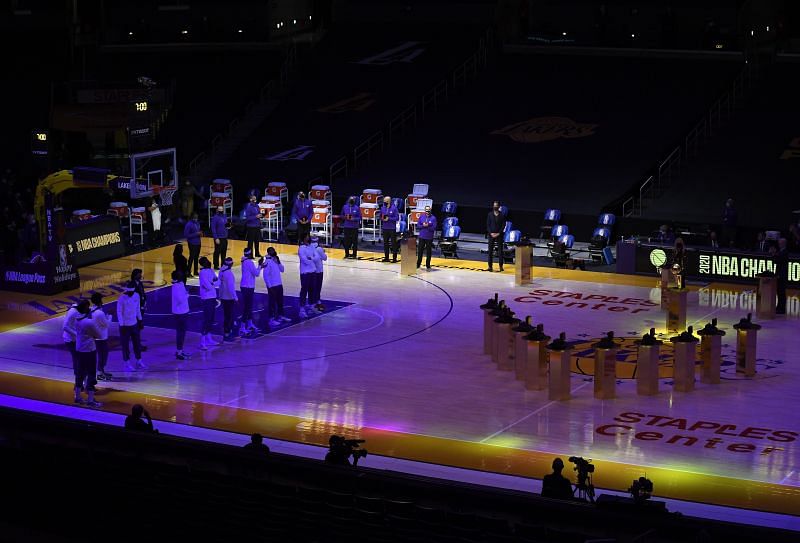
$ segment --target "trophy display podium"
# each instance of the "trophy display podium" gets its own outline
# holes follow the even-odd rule
[[[689,392],[694,390],[695,380],[696,345],[699,339],[694,336],[692,327],[690,326],[683,332],[680,335],[670,338],[674,349],[674,361],[673,376],[674,388],[676,391]]]
[[[638,395],[656,395],[659,391],[659,364],[660,348],[662,341],[656,339],[655,333],[655,329],[651,328],[648,334],[644,335],[641,340],[637,342],[638,347],[636,376],[637,384],[636,388]]]
[[[527,345],[526,372],[525,373],[525,388],[529,390],[544,390],[547,386],[547,354],[546,347],[547,343],[551,338],[543,333],[543,324],[538,324],[536,328],[526,337]]]
[[[495,292],[494,298],[490,298],[486,303],[481,305],[480,308],[483,314],[483,354],[491,354],[492,346],[493,317],[491,313],[499,304],[498,298],[499,294]]]
[[[532,316],[527,316],[525,320],[520,321],[518,325],[512,328],[514,335],[514,363],[515,379],[519,381],[524,381],[527,364],[527,343],[526,336],[535,329],[530,323]]]
[[[747,377],[753,377],[756,373],[757,332],[761,329],[761,326],[752,322],[752,314],[748,314],[746,318],[742,318],[734,327],[737,331],[736,368],[736,372],[743,374]]]
[[[494,342],[494,359],[499,370],[504,371],[510,371],[514,370],[515,340],[514,333],[511,328],[518,324],[519,320],[514,318],[514,314],[510,308],[506,308],[504,312],[495,319]]]
[[[548,399],[552,401],[562,401],[571,399],[571,388],[570,383],[572,347],[566,343],[566,335],[563,331],[557,339],[546,347],[547,351],[549,369],[548,374]]]
[[[718,320],[714,319],[702,329],[697,332],[701,337],[700,341],[702,369],[701,382],[708,384],[720,384],[721,350],[722,337],[726,333],[716,327]]]
[[[614,332],[608,332],[606,336],[599,342],[594,344],[595,354],[594,377],[594,397],[597,399],[612,399],[616,397],[616,360],[619,349],[617,345],[614,341]]]
[[[667,291],[667,299],[666,327],[669,332],[677,333],[686,328],[688,290],[679,288],[669,288]]]

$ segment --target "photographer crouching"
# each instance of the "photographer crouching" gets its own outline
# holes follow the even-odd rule
[[[349,439],[345,439],[344,436],[335,435],[331,435],[329,439],[329,450],[325,457],[325,462],[330,464],[337,465],[357,466],[359,459],[367,456],[368,451],[359,447],[366,440]],[[353,460],[351,465],[350,456]]]

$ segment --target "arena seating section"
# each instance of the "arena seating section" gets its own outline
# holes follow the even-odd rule
[[[451,32],[442,32],[440,27],[372,24],[336,28],[315,46],[313,58],[301,64],[291,94],[262,126],[251,135],[238,151],[219,171],[219,175],[233,180],[237,187],[264,187],[267,181],[286,181],[292,193],[302,188],[307,189],[310,180],[329,170],[329,165],[370,136],[446,76],[448,71],[476,50],[483,28],[459,28]],[[410,49],[420,48],[424,51],[409,62],[399,61],[384,65],[366,65],[358,62],[409,42],[421,42]],[[362,110],[350,110],[339,113],[321,112],[317,110],[366,93],[365,101],[376,100]],[[264,158],[302,145],[313,146],[313,151],[301,160],[275,161]],[[335,186],[334,192],[344,195]],[[355,194],[365,187],[359,186]]]
[[[240,448],[166,436],[131,433],[120,428],[3,408],[0,414],[0,472],[7,501],[0,513],[2,532],[29,541],[68,541],[80,539],[88,531],[116,541],[175,540],[230,541],[243,538],[266,541],[283,535],[292,541],[439,541],[468,543],[473,541],[570,542],[628,540],[646,532],[662,541],[695,539],[702,534],[712,540],[790,542],[790,537],[780,531],[747,527],[638,510],[606,509],[545,499],[535,495],[364,468],[333,467],[320,462],[277,454],[256,456]]]
[[[460,205],[487,207],[492,198],[499,198],[513,209],[538,210],[555,207],[567,214],[597,215],[603,205],[617,198],[670,150],[737,74],[741,66],[731,61],[584,56],[507,54],[498,57],[475,86],[421,128],[416,137],[393,148],[391,155],[358,173],[352,180],[352,187],[360,187],[368,180],[382,180],[386,191],[401,190],[413,182],[428,182],[436,198],[456,199]],[[560,117],[597,126],[590,136],[522,144],[492,132],[532,118]]]
[[[790,142],[800,137],[800,109],[797,104],[800,93],[800,64],[777,62],[767,70],[744,109],[735,113],[732,122],[719,128],[710,142],[659,201],[646,210],[645,216],[672,222],[679,221],[716,224],[720,222],[725,199],[732,197],[736,202],[740,225],[778,230],[785,229],[792,217],[791,212],[800,207],[800,149],[794,149],[794,158],[781,158],[790,148]]]

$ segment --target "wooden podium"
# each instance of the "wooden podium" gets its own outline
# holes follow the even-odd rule
[[[775,315],[777,299],[777,277],[773,275],[769,276],[759,276],[759,283],[757,293],[757,309],[756,313],[759,318],[774,319]]]
[[[518,245],[515,249],[515,286],[522,286],[530,283],[532,276],[532,266],[533,248],[529,245]]]
[[[667,292],[668,297],[666,321],[666,327],[668,331],[676,333],[686,329],[687,303],[688,290],[679,288],[670,288]]]
[[[417,242],[416,237],[411,236],[403,239],[400,242],[400,271],[401,275],[408,276],[413,275],[417,273],[416,263],[417,257]]]
[[[554,342],[547,346],[548,360],[549,369],[548,374],[548,399],[552,401],[563,401],[571,399],[571,392],[570,381],[572,348],[565,340],[565,333],[561,333],[559,337]]]
[[[656,395],[659,391],[659,366],[660,346],[662,342],[658,341],[651,345],[639,342],[638,346],[637,361],[636,389],[638,395]]]
[[[756,375],[757,332],[761,329],[760,325],[753,323],[751,319],[752,315],[748,314],[746,318],[741,319],[739,323],[735,324],[734,328],[737,332],[736,372],[744,374],[747,377],[752,377]]]
[[[701,336],[700,345],[700,354],[702,366],[701,382],[708,384],[720,384],[721,350],[722,337],[726,333],[716,327],[717,320],[713,319],[711,323],[709,323],[702,329],[697,332]]]
[[[683,332],[680,335],[670,338],[674,349],[673,376],[674,390],[684,392],[690,392],[694,390],[695,386],[695,373],[696,349],[698,338],[694,336],[692,327],[690,326]]]
[[[614,340],[613,332],[609,332],[602,340],[592,345],[595,350],[594,377],[594,397],[597,399],[612,399],[616,397],[616,360],[619,349]]]

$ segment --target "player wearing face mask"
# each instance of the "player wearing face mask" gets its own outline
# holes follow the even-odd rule
[[[344,220],[342,224],[344,236],[343,241],[343,245],[345,252],[344,259],[357,259],[358,243],[358,231],[361,221],[361,216],[360,207],[357,205],[355,196],[350,196],[347,202],[343,207],[341,213]]]

